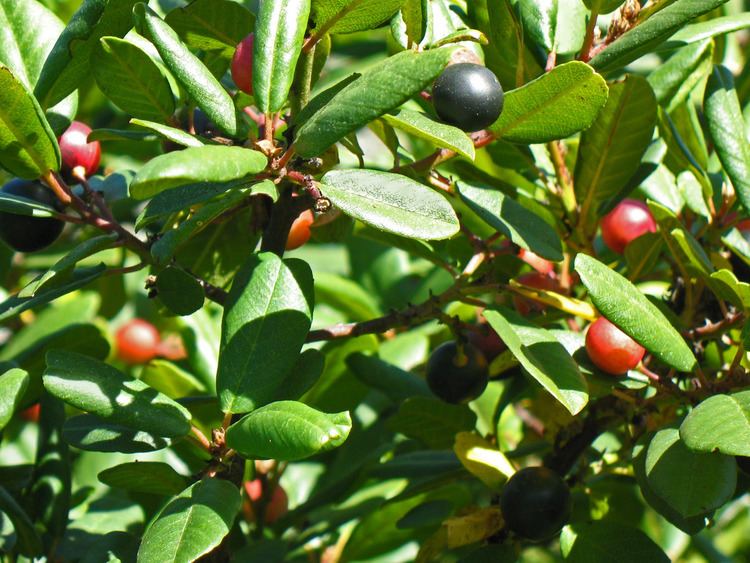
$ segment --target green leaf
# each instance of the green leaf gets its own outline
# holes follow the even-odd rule
[[[91,55],[98,46],[100,38],[104,36],[123,37],[132,27],[131,12],[136,0],[85,0],[70,20],[56,42],[44,64],[34,92],[42,107],[47,108],[59,102],[77,89],[91,71],[90,66]]]
[[[405,24],[405,27],[408,38],[415,44],[420,44],[425,37],[427,32],[431,8],[430,4],[428,0],[403,0],[401,8],[401,16]]]
[[[688,448],[700,452],[720,452],[727,455],[737,455],[750,457],[750,391],[743,391],[727,395],[721,394],[710,397],[702,402],[689,413],[680,426],[680,436]]]
[[[199,481],[184,491],[164,507],[156,518],[145,531],[138,553],[137,563],[189,562],[197,560],[201,556],[208,553],[218,546],[229,532],[240,509],[241,503],[240,491],[228,480],[209,478]]]
[[[169,310],[178,315],[185,316],[192,314],[203,306],[205,297],[203,288],[195,278],[183,270],[173,267],[168,267],[157,276],[156,287],[159,298]]]
[[[300,54],[310,11],[311,0],[265,0],[260,6],[255,28],[252,77],[254,98],[259,109],[267,115],[281,110],[287,99],[294,77],[296,64]]]
[[[403,0],[312,0],[312,18],[315,23],[315,29],[326,27],[330,33],[337,34],[349,33],[373,29],[390,19],[400,8]]]
[[[630,30],[610,44],[590,61],[591,65],[600,72],[611,72],[619,69],[654,49],[690,21],[699,16],[705,14],[726,3],[728,0],[680,0],[658,11],[645,21]]]
[[[206,67],[187,47],[179,38],[176,32],[144,3],[138,3],[133,9],[138,29],[152,41],[166,66],[185,88],[189,95],[206,114],[208,118],[223,131],[231,136],[237,134],[237,123],[234,104],[232,98]]]
[[[13,368],[0,375],[0,432],[5,427],[19,407],[27,388],[29,384],[29,376],[26,371],[18,368]]]
[[[475,160],[475,150],[472,140],[466,133],[455,127],[440,122],[422,113],[404,109],[400,109],[394,112],[383,114],[382,119],[395,128],[406,132],[431,143],[438,147],[449,149],[470,160]]]
[[[746,211],[750,211],[750,147],[745,131],[746,127],[731,72],[726,67],[715,66],[707,84],[704,102],[704,114],[708,123],[708,128],[714,142],[715,148],[723,167],[734,187],[740,202]]]
[[[356,352],[346,357],[346,363],[357,378],[370,387],[381,391],[393,401],[397,403],[414,396],[422,396],[431,397],[431,393],[425,381],[415,375],[377,357]]]
[[[732,497],[736,486],[736,465],[733,458],[719,453],[697,453],[690,450],[680,439],[679,431],[673,427],[656,432],[648,447],[645,463],[646,474],[653,491],[657,494],[684,518],[700,515],[723,505]]]
[[[507,141],[524,144],[541,143],[564,138],[587,128],[592,124],[607,100],[607,86],[603,78],[594,72],[592,68],[581,62],[573,61],[561,65],[538,78],[506,94],[504,109],[500,117],[490,128],[495,135]]]
[[[573,415],[579,413],[588,403],[588,386],[576,363],[558,340],[548,331],[535,325],[511,310],[503,308],[492,310],[485,310],[483,314],[492,328],[497,333],[525,370]]]
[[[140,374],[140,379],[158,391],[172,398],[182,398],[206,390],[204,384],[191,374],[170,361],[159,359],[154,359],[144,366]]]
[[[187,45],[193,49],[205,51],[221,51],[231,59],[237,44],[243,40],[254,27],[255,17],[249,10],[240,4],[231,0],[194,0],[184,7],[175,8],[168,13],[165,20],[170,27],[175,30]]]
[[[338,92],[300,127],[296,134],[295,147],[298,154],[307,159],[322,154],[327,148],[347,135],[397,107],[429,85],[443,70],[450,58],[454,48],[440,48],[420,53],[409,51],[399,53],[364,71],[361,77],[354,80]]]
[[[662,47],[666,49],[672,49],[684,45],[702,41],[710,38],[729,33],[750,27],[750,14],[746,12],[742,12],[722,17],[718,17],[685,26],[672,36]]]
[[[316,304],[324,303],[344,313],[349,320],[356,321],[365,321],[379,316],[383,313],[379,308],[375,297],[356,282],[342,276],[325,272],[315,272],[315,300]]]
[[[43,218],[56,216],[59,212],[51,206],[24,197],[0,193],[0,211],[25,216]]]
[[[629,243],[625,248],[624,254],[627,265],[628,278],[632,281],[638,279],[643,275],[651,271],[657,263],[661,252],[664,246],[663,239],[659,233],[653,233],[647,232]]]
[[[730,270],[726,269],[722,269],[711,273],[708,281],[711,288],[720,298],[729,301],[738,308],[746,311],[750,309],[750,284],[738,280],[734,273]]]
[[[622,4],[622,0],[583,0],[584,3],[589,10],[595,11],[599,14],[606,14],[611,12],[618,8]]]
[[[8,67],[0,64],[0,165],[14,175],[29,179],[35,179],[50,170],[56,171],[60,169],[61,159],[60,150],[53,132],[40,106],[24,84],[13,73]]]
[[[371,170],[334,170],[325,174],[321,180],[321,189],[334,205],[350,216],[377,229],[410,238],[429,240],[449,238],[458,232],[459,228],[458,218],[447,200],[431,188],[401,175]]]
[[[151,121],[138,119],[131,119],[129,123],[155,132],[162,137],[168,140],[185,147],[199,147],[204,146],[204,143],[196,137],[182,130]]]
[[[453,446],[456,433],[470,431],[475,428],[477,418],[475,413],[466,405],[456,405],[448,404],[432,396],[417,396],[407,398],[400,406],[398,412],[389,419],[387,425],[391,430],[420,441],[432,449],[449,449]]]
[[[610,199],[620,192],[639,167],[642,158],[651,141],[657,120],[657,106],[653,91],[645,78],[629,74],[624,81],[610,84],[608,101],[590,128],[582,133],[575,170],[575,192],[580,205],[580,215],[585,225],[593,225],[597,217],[599,204]]]
[[[686,100],[693,91],[696,85],[711,71],[714,48],[711,40],[705,40],[688,46],[679,50],[665,62],[652,71],[648,77],[648,82],[652,86],[657,102],[665,107],[668,112],[672,111]]]
[[[66,421],[63,430],[63,436],[66,442],[80,450],[102,452],[139,453],[157,451],[167,447],[172,443],[170,439],[140,431],[121,425],[108,423],[96,416],[87,414],[74,416]]]
[[[189,433],[191,415],[185,408],[137,379],[128,378],[113,367],[83,355],[53,349],[47,355],[47,368],[43,377],[45,389],[72,406],[99,416],[105,421],[165,437],[179,437]]]
[[[141,119],[165,121],[170,119],[175,110],[175,101],[167,78],[150,56],[138,46],[125,40],[114,37],[103,37],[98,48],[93,51],[91,61],[93,74],[100,89],[114,104],[127,113]]]
[[[187,479],[178,473],[167,463],[159,462],[136,461],[116,465],[98,473],[99,481],[110,487],[123,489],[129,491],[165,496],[177,495],[187,487],[188,483]]]
[[[474,213],[490,226],[506,235],[512,242],[545,258],[554,261],[563,260],[561,239],[551,226],[538,216],[498,190],[493,189],[465,182],[461,182],[458,187],[461,198]]]
[[[558,0],[517,0],[517,8],[524,26],[533,42],[537,45],[544,48],[548,53],[554,49],[555,39],[556,25],[558,17]]]
[[[348,412],[328,414],[316,410],[302,403],[293,401],[279,401],[267,405],[252,412],[230,427],[226,432],[227,445],[248,459],[274,459],[282,461],[293,461],[309,457],[317,453],[333,449],[343,444],[349,434],[352,424],[351,418]]]
[[[217,375],[217,387],[223,411],[238,413],[250,411],[271,401],[278,392],[284,376],[292,369],[310,328],[313,303],[313,279],[310,267],[300,259],[282,260],[270,252],[250,256],[235,278],[225,306],[222,327],[221,351]]]
[[[168,189],[186,185],[205,182],[217,183],[240,179],[259,173],[266,167],[267,159],[262,153],[240,147],[218,146],[201,146],[188,148],[158,156],[141,168],[130,186],[130,196],[139,199],[148,199]]]
[[[23,555],[30,557],[41,556],[43,553],[43,544],[30,518],[7,491],[4,487],[0,486],[0,512],[9,518],[18,537],[17,541],[16,550]]]
[[[597,521],[589,523],[579,523],[567,526],[563,530],[560,538],[561,550],[566,562],[571,563],[597,563],[604,560],[615,560],[619,563],[641,563],[645,561],[656,563],[669,563],[670,559],[655,542],[641,530],[618,522]]]
[[[325,358],[323,354],[314,348],[308,348],[299,355],[295,364],[292,369],[288,372],[279,385],[273,401],[296,401],[312,388],[322,375],[325,363]]]
[[[656,307],[634,286],[626,279],[597,260],[585,254],[578,254],[575,260],[575,269],[589,293],[594,304],[603,315],[664,363],[680,371],[691,372],[696,364],[695,357],[683,338]]]

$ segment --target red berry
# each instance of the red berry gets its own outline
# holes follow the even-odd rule
[[[602,370],[613,375],[623,375],[629,370],[635,368],[644,356],[646,350],[639,344],[604,317],[601,317],[589,326],[585,342],[587,353],[594,364]]]
[[[27,421],[32,422],[38,422],[40,414],[40,404],[35,402],[35,404],[20,412],[20,416]]]
[[[160,335],[157,329],[150,323],[144,320],[135,318],[126,323],[118,329],[115,336],[117,348],[117,357],[124,362],[130,364],[141,364],[146,363],[158,355],[160,340]]]
[[[250,34],[237,45],[231,64],[231,75],[237,87],[245,93],[252,95],[253,91],[252,80],[253,52],[254,44],[254,34]]]
[[[286,245],[286,250],[293,250],[298,248],[305,244],[310,239],[311,233],[310,227],[314,220],[314,213],[309,209],[302,212],[294,221],[291,226]]]
[[[622,254],[627,244],[647,232],[656,232],[657,225],[650,211],[645,203],[632,199],[623,199],[612,211],[602,218],[601,223],[602,238],[607,246],[615,252]]]
[[[544,274],[551,274],[554,270],[554,264],[551,262],[539,256],[532,251],[521,248],[518,255],[522,260],[528,264],[538,272]]]
[[[560,288],[558,281],[553,277],[534,271],[518,277],[517,281],[523,285],[533,288],[551,291],[558,291]],[[535,311],[539,312],[545,309],[545,305],[536,301],[519,296],[513,296],[513,302],[516,309],[522,316],[528,315],[531,311]]]
[[[288,497],[282,486],[278,485],[272,490],[271,498],[266,500],[264,523],[271,524],[285,515],[288,511]],[[244,487],[249,499],[254,503],[258,503],[264,495],[264,485],[260,478],[254,480],[245,482]],[[253,505],[247,501],[244,506],[244,510],[246,518],[249,522],[256,522],[256,516],[253,510]]]
[[[95,173],[99,166],[101,154],[100,142],[96,141],[89,143],[88,136],[93,130],[85,124],[77,121],[74,121],[59,139],[59,144],[61,151],[63,166],[68,171],[72,171],[78,167],[83,167],[85,176],[89,176]]]

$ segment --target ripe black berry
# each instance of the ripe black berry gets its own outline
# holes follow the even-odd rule
[[[551,470],[544,467],[527,467],[515,473],[503,487],[500,502],[501,509],[507,528],[523,538],[536,541],[544,540],[556,535],[569,519],[571,510],[571,499],[570,490],[561,477]]]
[[[0,212],[0,238],[13,249],[20,252],[32,252],[40,250],[52,244],[62,232],[65,223],[57,219],[46,217],[34,217],[4,212]],[[5,194],[23,197],[51,206],[59,210],[63,208],[52,192],[39,182],[20,179],[14,179],[3,186],[0,191]]]
[[[493,72],[481,65],[470,63],[459,63],[448,66],[433,84],[432,98],[436,112],[442,120],[465,131],[476,131],[486,128],[495,122],[503,111],[504,95],[501,85]]]
[[[459,403],[471,401],[480,395],[488,384],[488,366],[486,358],[475,346],[468,344],[463,345],[463,355],[459,354],[457,342],[446,342],[435,349],[428,361],[426,375],[428,385],[433,393],[441,399],[450,403]]]

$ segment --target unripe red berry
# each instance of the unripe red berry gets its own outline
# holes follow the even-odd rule
[[[657,225],[650,211],[645,203],[632,199],[624,199],[609,213],[602,218],[601,223],[602,238],[607,246],[615,252],[622,254],[630,242],[647,232],[656,232]]]
[[[293,250],[298,248],[305,244],[311,237],[311,232],[310,228],[315,218],[313,212],[309,209],[302,212],[294,221],[291,226],[286,243],[286,250]]]
[[[613,375],[623,375],[629,370],[635,368],[644,356],[646,350],[639,344],[604,317],[601,317],[589,326],[585,341],[586,350],[591,361],[600,369]]]
[[[548,260],[541,257],[532,251],[521,248],[518,255],[520,259],[524,261],[538,272],[547,275],[551,274],[554,270],[554,264]]]
[[[271,498],[266,501],[264,517],[264,522],[270,525],[288,513],[288,497],[281,485],[277,485],[271,493]],[[259,503],[264,493],[264,486],[261,479],[244,482],[244,487],[247,494],[252,503]],[[246,518],[249,522],[255,522],[257,519],[253,509],[253,504],[246,502],[244,506],[244,511]]]
[[[158,330],[150,323],[144,320],[136,318],[129,321],[120,327],[115,335],[117,351],[117,357],[122,361],[128,364],[142,364],[148,362],[157,356],[161,339]]]
[[[88,136],[93,130],[85,124],[75,120],[62,135],[59,139],[63,166],[66,171],[72,171],[78,167],[82,168],[85,176],[89,176],[95,173],[100,164],[101,150],[99,141],[88,142]]]
[[[254,34],[250,34],[237,45],[231,64],[231,75],[236,86],[242,91],[251,95],[253,94],[252,78]]]

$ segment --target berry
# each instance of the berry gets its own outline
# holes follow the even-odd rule
[[[448,66],[436,80],[433,86],[432,97],[435,109],[440,119],[465,131],[476,131],[484,129],[494,123],[502,112],[504,101],[503,89],[493,72],[481,65],[470,63],[459,63]]]
[[[128,364],[141,364],[146,363],[156,357],[159,352],[160,339],[160,335],[157,329],[150,323],[144,320],[136,318],[129,321],[119,328],[115,336],[117,348],[117,357],[122,361]]]
[[[476,332],[473,330],[467,331],[466,336],[469,343],[481,351],[485,357],[488,363],[495,359],[499,355],[506,350],[505,344],[496,332],[490,327],[486,323],[478,324]]]
[[[305,244],[311,237],[311,232],[310,228],[314,220],[314,214],[310,209],[304,211],[295,219],[290,228],[286,244],[286,250],[293,250],[298,248]]]
[[[89,176],[95,173],[99,166],[101,154],[101,147],[98,141],[88,143],[88,136],[93,130],[85,124],[75,120],[62,135],[59,139],[59,144],[61,151],[63,167],[67,172],[74,171],[76,168],[81,167],[85,176]]]
[[[236,86],[245,93],[252,95],[253,93],[252,78],[254,34],[250,34],[237,45],[231,64],[231,74]]]
[[[21,412],[20,415],[24,420],[31,422],[38,422],[40,415],[40,403],[36,403]]]
[[[602,370],[613,375],[621,375],[636,367],[645,354],[645,349],[603,316],[590,325],[586,337],[585,344],[588,355],[592,362]]]
[[[527,467],[515,473],[503,487],[500,500],[500,506],[507,528],[524,538],[536,541],[544,540],[556,535],[569,519],[572,505],[570,491],[565,482],[552,470],[542,467]]]
[[[558,281],[554,277],[534,271],[520,276],[516,280],[521,284],[536,289],[552,291],[558,291],[560,288]],[[513,302],[516,309],[522,316],[526,316],[533,311],[540,312],[544,310],[546,306],[539,302],[523,297],[517,295],[513,297]]]
[[[657,225],[650,211],[645,203],[632,199],[624,199],[609,213],[602,218],[601,223],[602,238],[607,246],[616,253],[622,254],[630,242],[647,232],[656,232]]]
[[[525,262],[538,272],[542,274],[549,275],[554,272],[554,264],[551,262],[539,256],[532,251],[521,248],[518,255],[520,259]]]
[[[271,498],[266,501],[264,516],[264,523],[271,524],[285,515],[288,511],[288,497],[281,485],[277,485],[273,490],[271,494]],[[264,485],[261,479],[245,482],[244,487],[247,494],[252,503],[258,503],[262,499],[264,491]],[[252,504],[248,501],[244,506],[244,510],[246,518],[249,522],[256,522],[256,517]]]
[[[450,403],[457,403],[468,402],[478,397],[484,390],[488,382],[488,365],[485,356],[474,346],[470,344],[465,344],[461,356],[456,342],[451,341],[444,343],[434,350],[427,363],[426,374],[427,383],[433,393],[441,399]]]
[[[34,217],[4,212],[0,212],[0,238],[13,249],[20,252],[34,252],[45,248],[52,244],[60,235],[64,227],[64,222],[57,219],[46,217]],[[52,191],[39,182],[20,179],[14,179],[3,186],[0,191],[5,194],[23,197],[53,207],[59,211],[63,210],[61,204]]]

